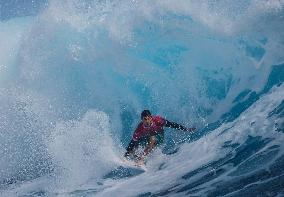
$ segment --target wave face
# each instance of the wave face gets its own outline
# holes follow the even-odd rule
[[[283,118],[284,44],[283,1],[251,0],[234,2],[201,0],[203,1],[169,0],[146,1],[74,0],[68,1],[50,0],[47,7],[35,16],[19,17],[0,22],[0,158],[0,191],[6,196],[110,196],[191,196],[233,196],[280,195],[284,193]],[[195,125],[200,129],[194,135],[166,129],[165,147],[154,152],[147,162],[148,171],[144,173],[128,171],[120,167],[122,154],[139,120],[140,112],[144,109],[150,109],[153,113],[188,126]]]

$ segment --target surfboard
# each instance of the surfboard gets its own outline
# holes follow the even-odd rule
[[[147,171],[147,169],[145,165],[146,164],[139,164],[136,162],[132,160],[129,160],[124,158],[123,160],[122,158],[122,162],[123,166],[135,169],[144,170],[142,171]]]

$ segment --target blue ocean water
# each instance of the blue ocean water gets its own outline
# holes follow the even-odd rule
[[[284,44],[283,1],[254,0],[233,2],[204,0],[200,1],[172,0],[143,1],[95,0],[44,1],[1,1],[0,6],[0,145],[0,188],[2,196],[280,196],[284,195],[284,124],[283,120],[284,100]],[[122,161],[122,156],[136,126],[142,109],[147,109],[170,120],[199,128],[195,134],[166,129],[165,144],[151,154],[147,161],[146,172],[125,167]]]

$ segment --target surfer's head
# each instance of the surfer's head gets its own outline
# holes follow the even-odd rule
[[[145,117],[149,117],[150,116],[151,118],[151,112],[148,110],[143,110],[141,113],[141,120],[145,119],[143,118]]]
[[[141,120],[143,121],[143,125],[147,127],[150,126],[151,126],[152,122],[152,116],[150,111],[148,110],[143,110],[141,114]]]

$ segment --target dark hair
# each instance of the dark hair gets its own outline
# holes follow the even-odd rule
[[[141,119],[145,118],[143,117],[151,116],[151,112],[148,110],[143,110],[141,114]]]

